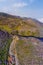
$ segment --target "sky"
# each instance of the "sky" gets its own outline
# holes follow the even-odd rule
[[[14,15],[20,16],[23,17],[29,17],[37,19],[43,23],[43,0],[0,0],[0,12],[3,12],[8,13]]]

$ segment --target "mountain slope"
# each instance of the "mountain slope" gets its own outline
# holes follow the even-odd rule
[[[31,18],[24,18],[17,16],[10,15],[5,13],[0,13],[0,29],[4,30],[12,34],[17,34],[27,36],[39,36],[37,37],[41,36],[42,38],[43,34],[43,25],[36,20]]]

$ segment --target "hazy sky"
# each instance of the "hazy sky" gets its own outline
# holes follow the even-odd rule
[[[43,0],[0,0],[0,12],[4,12],[16,15],[20,16],[29,17],[35,18],[38,19],[43,22]]]

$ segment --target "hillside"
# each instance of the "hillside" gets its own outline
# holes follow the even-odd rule
[[[43,37],[43,24],[42,24],[38,21],[34,19],[30,18],[23,18],[18,16],[14,16],[9,14],[4,13],[0,13],[0,29],[1,29],[10,33],[11,34],[17,34],[27,36],[35,36],[40,37],[38,36]]]

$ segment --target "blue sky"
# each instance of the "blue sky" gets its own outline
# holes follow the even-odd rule
[[[20,16],[24,17],[28,17],[35,18],[43,22],[43,0],[0,0],[0,12],[3,12],[11,14]]]

